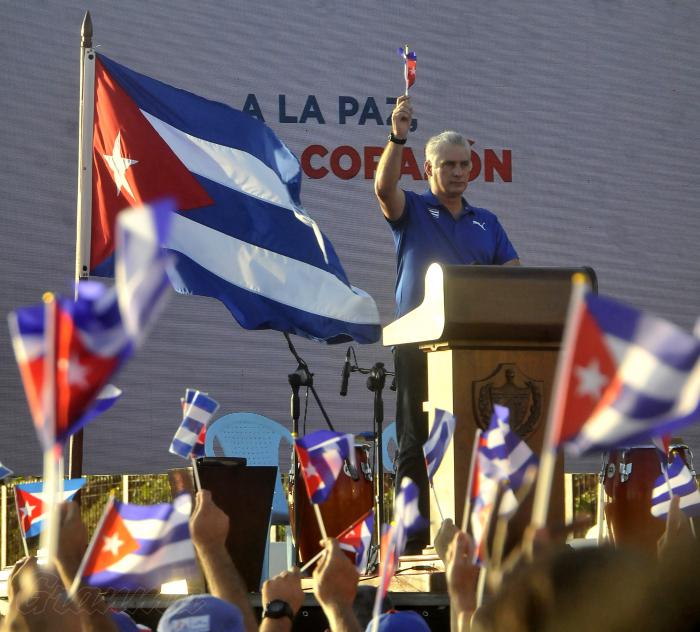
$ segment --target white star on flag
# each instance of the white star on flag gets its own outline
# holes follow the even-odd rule
[[[114,143],[112,155],[103,155],[104,158],[112,172],[115,183],[117,186],[117,195],[121,192],[122,187],[127,191],[132,199],[135,197],[126,178],[126,171],[134,164],[138,164],[137,160],[128,159],[122,155],[121,142],[121,132],[118,133]]]
[[[105,551],[109,551],[113,555],[117,557],[120,547],[125,543],[119,539],[119,535],[116,533],[111,536],[107,536],[103,537],[104,543],[102,550]]]
[[[317,470],[312,466],[314,465],[309,464],[306,468],[305,467],[307,476],[313,476],[318,474]]]
[[[80,363],[77,357],[73,356],[69,361],[64,358],[58,361],[58,369],[61,371],[67,372],[67,383],[71,385],[88,386],[88,382],[87,378],[88,372],[88,368]]]
[[[31,504],[27,501],[26,500],[24,506],[19,509],[23,516],[25,516],[31,518],[33,512],[36,506]]]
[[[596,400],[600,399],[603,387],[608,383],[608,379],[600,370],[599,360],[594,357],[586,367],[576,365],[575,370],[578,381],[576,393],[580,396],[588,395]]]

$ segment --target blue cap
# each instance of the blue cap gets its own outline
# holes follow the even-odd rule
[[[422,616],[413,610],[406,610],[402,611],[391,611],[380,615],[378,628],[379,632],[430,632],[430,628],[424,620]],[[365,632],[370,632],[372,628],[372,622],[370,621]]]
[[[157,632],[244,632],[243,616],[237,607],[225,601],[210,595],[203,594],[190,596],[179,600],[168,607],[161,617],[157,628]]]
[[[119,632],[140,632],[138,631],[148,629],[144,626],[140,627],[136,623],[126,612],[119,610],[111,610],[110,613],[112,619],[116,626],[116,627]]]

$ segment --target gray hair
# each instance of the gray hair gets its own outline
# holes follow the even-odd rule
[[[441,147],[448,144],[460,146],[464,147],[468,150],[470,150],[470,146],[466,138],[461,134],[455,131],[450,130],[446,130],[430,138],[427,142],[425,148],[425,159],[433,164]]]

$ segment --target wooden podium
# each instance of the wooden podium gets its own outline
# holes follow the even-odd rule
[[[428,353],[428,401],[423,405],[431,423],[435,407],[452,411],[457,421],[454,438],[434,479],[435,488],[443,513],[461,525],[470,456],[476,428],[486,429],[495,403],[509,407],[511,427],[538,453],[542,444],[555,369],[571,290],[571,275],[583,271],[595,291],[596,279],[592,269],[503,266],[444,266],[433,262],[426,273],[424,302],[418,307],[383,329],[383,345],[416,344]],[[560,457],[555,473],[548,524],[563,524],[563,461]],[[525,503],[521,517],[513,520],[515,537],[529,520],[530,510]],[[433,539],[439,527],[439,514],[431,493],[431,535]]]

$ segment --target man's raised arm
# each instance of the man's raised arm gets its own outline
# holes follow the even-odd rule
[[[403,213],[405,201],[405,195],[399,184],[404,144],[407,138],[412,119],[412,110],[410,98],[406,96],[402,96],[397,99],[395,107],[392,113],[392,134],[383,152],[378,165],[375,180],[375,193],[379,201],[381,209],[386,218],[393,221],[398,220]]]

